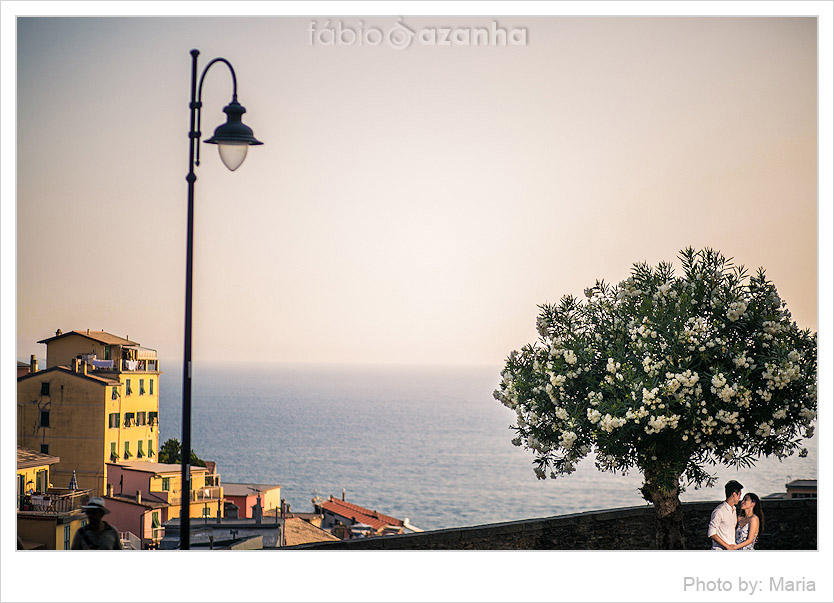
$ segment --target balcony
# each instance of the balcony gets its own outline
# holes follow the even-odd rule
[[[73,490],[53,488],[44,493],[37,493],[22,495],[18,497],[17,509],[19,513],[38,515],[57,515],[80,510],[82,506],[88,503],[91,497],[91,490]]]
[[[215,501],[222,500],[223,496],[223,487],[203,487],[191,491],[190,502],[194,502]],[[169,504],[176,505],[181,504],[182,498],[178,490],[176,493],[168,492],[167,499]],[[155,495],[166,494],[166,492],[154,492]]]
[[[100,359],[94,354],[85,354],[80,356],[80,360],[86,362],[88,370],[99,372],[157,372],[159,369],[158,359],[155,350],[144,348],[130,348],[124,350],[114,359]]]

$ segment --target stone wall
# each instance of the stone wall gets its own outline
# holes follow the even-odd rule
[[[455,528],[412,534],[303,545],[290,548],[401,550],[437,550],[446,549],[463,550],[539,550],[544,549],[579,550],[629,550],[654,548],[655,521],[653,506],[640,506],[462,528]],[[766,550],[815,550],[817,546],[817,499],[764,499],[763,506],[765,525],[756,548]],[[711,546],[706,534],[711,512],[721,501],[683,503],[683,515],[686,549],[707,550]]]

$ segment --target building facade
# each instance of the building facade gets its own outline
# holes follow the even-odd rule
[[[50,468],[59,462],[60,458],[17,447],[17,478],[18,486],[17,509],[17,526],[18,548],[27,549],[56,550],[69,550],[74,535],[86,522],[86,516],[80,508],[90,500],[90,489],[68,489],[55,488],[50,485]]]
[[[75,470],[79,487],[91,489],[95,497],[106,494],[106,463],[120,461],[154,462],[158,449],[159,383],[160,370],[155,351],[140,347],[138,343],[101,331],[75,331],[64,333],[59,330],[55,336],[38,342],[47,345],[47,367],[39,371],[34,360],[30,372],[18,378],[18,446],[61,458],[52,471],[54,484],[67,487]]]
[[[157,548],[165,534],[163,524],[180,516],[184,499],[189,501],[189,518],[216,520],[225,516],[223,487],[212,485],[214,477],[206,467],[191,466],[191,490],[185,499],[182,492],[181,465],[150,462],[122,461],[107,464],[108,479],[106,500],[112,522],[119,530],[131,532],[139,537],[143,548]]]

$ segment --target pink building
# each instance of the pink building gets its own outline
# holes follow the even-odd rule
[[[106,505],[111,512],[106,520],[122,533],[130,532],[140,539],[142,548],[155,548],[164,536],[163,524],[169,520],[180,517],[183,499],[181,489],[181,465],[134,461],[136,462],[107,463],[107,488]],[[213,475],[208,475],[208,468],[191,466],[191,486],[189,512],[189,517],[204,519],[222,517],[224,504],[223,491],[221,487],[210,485],[219,480]]]
[[[253,509],[256,505],[260,494],[260,502],[263,512],[271,511],[273,515],[276,509],[280,512],[281,486],[277,485],[246,483],[233,483],[223,482],[224,498],[238,507],[238,518],[254,518]]]

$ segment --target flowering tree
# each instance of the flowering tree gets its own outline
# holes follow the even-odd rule
[[[518,413],[513,443],[534,452],[535,473],[540,480],[574,472],[578,461],[593,452],[597,469],[623,474],[636,468],[644,475],[643,497],[654,505],[657,519],[657,548],[684,548],[679,493],[687,486],[713,486],[716,480],[705,468],[720,463],[738,467],[752,466],[760,455],[774,455],[782,459],[800,449],[802,436],[811,438],[816,411],[816,333],[799,329],[761,267],[753,277],[716,251],[687,249],[679,253],[684,276],[676,276],[670,263],[634,265],[631,276],[614,287],[601,281],[585,291],[586,301],[565,295],[558,304],[542,304],[537,323],[539,341],[509,355],[495,398]]]

